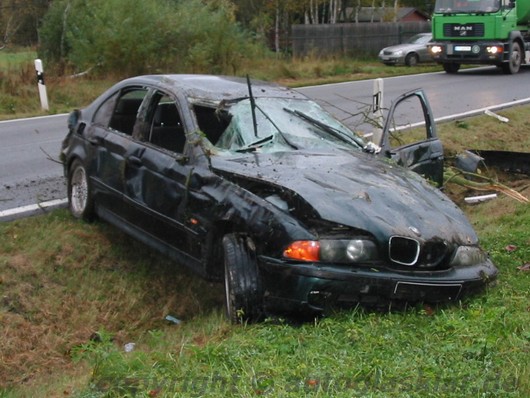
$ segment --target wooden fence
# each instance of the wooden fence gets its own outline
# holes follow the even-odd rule
[[[309,55],[328,56],[376,56],[381,48],[403,42],[414,34],[431,31],[431,22],[405,22],[397,23],[383,22],[381,23],[352,23],[309,25],[292,25],[291,41],[293,57],[301,57]]]

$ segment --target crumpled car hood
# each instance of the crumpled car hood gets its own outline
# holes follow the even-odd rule
[[[316,152],[253,153],[232,157],[212,157],[212,167],[217,170],[234,174],[242,177],[264,181],[293,191],[305,199],[324,220],[365,230],[381,238],[387,238],[394,235],[407,236],[420,240],[439,239],[460,244],[475,244],[478,240],[474,231],[465,216],[457,206],[437,189],[431,186],[417,174],[365,153],[352,151]]]

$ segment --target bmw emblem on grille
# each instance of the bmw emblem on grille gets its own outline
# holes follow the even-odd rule
[[[408,229],[413,232],[417,237],[421,236],[421,234],[419,230],[415,227],[413,226],[409,226]]]

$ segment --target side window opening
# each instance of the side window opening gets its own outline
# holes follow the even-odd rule
[[[205,134],[207,139],[215,146],[223,132],[225,131],[229,124],[231,119],[230,115],[224,111],[216,111],[216,109],[204,106],[194,105],[194,110],[200,130]]]
[[[159,147],[175,152],[183,153],[186,140],[185,133],[177,107],[174,100],[165,94],[160,93],[155,96],[155,103],[153,109],[153,116],[150,125],[149,133],[147,138],[150,143]]]
[[[93,119],[93,123],[102,126],[107,127],[110,123],[110,119],[112,118],[116,103],[118,98],[119,92],[117,92],[105,101],[96,111]]]
[[[134,125],[136,121],[138,110],[148,90],[142,88],[129,90],[122,94],[118,100],[110,121],[109,127],[128,135],[132,135]]]

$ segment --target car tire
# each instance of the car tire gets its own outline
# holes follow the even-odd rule
[[[446,73],[452,74],[456,74],[460,68],[460,64],[458,63],[445,63],[444,62],[443,67]]]
[[[224,260],[225,274],[224,278],[225,282],[225,291],[226,313],[229,320],[235,324],[260,321],[262,314],[262,294],[258,269],[255,253],[250,240],[244,236],[236,234],[227,234],[223,239]]]
[[[418,64],[419,60],[419,58],[417,54],[415,53],[411,53],[407,55],[405,59],[405,65],[411,67],[415,66]]]
[[[86,169],[83,164],[79,159],[75,159],[70,166],[68,176],[68,184],[67,188],[69,208],[72,215],[76,218],[88,221],[92,221],[95,215],[94,208],[94,204],[90,182]]]
[[[502,64],[502,69],[504,74],[514,74],[518,73],[522,62],[522,55],[521,48],[518,42],[513,42],[509,61]]]

